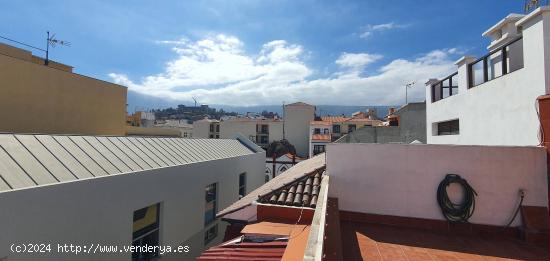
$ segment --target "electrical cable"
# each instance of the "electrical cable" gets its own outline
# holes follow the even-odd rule
[[[525,192],[522,190],[521,189],[519,193],[520,197],[520,200],[518,205],[516,209],[512,218],[511,219],[504,228],[506,228],[510,226],[516,218],[520,210],[525,196]]]
[[[446,219],[451,222],[457,222],[468,223],[468,219],[471,217],[474,212],[475,208],[475,197],[477,196],[477,192],[471,187],[465,179],[456,174],[447,174],[441,183],[439,184],[437,192],[437,200],[443,214]],[[458,204],[453,203],[448,197],[447,188],[451,183],[456,183],[461,185],[463,189],[464,193],[464,198],[462,202]]]
[[[6,37],[0,36],[0,38],[5,40],[13,42],[24,46],[38,50],[45,52],[46,52],[46,50],[30,45],[26,44],[22,42],[17,41]]]

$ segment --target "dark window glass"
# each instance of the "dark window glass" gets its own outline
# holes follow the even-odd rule
[[[356,125],[352,124],[353,125],[348,125],[348,133],[350,133],[356,130]]]
[[[325,145],[314,145],[313,152],[314,156],[315,155],[325,152]]]
[[[240,197],[244,197],[246,194],[246,173],[241,173],[239,176],[239,195]]]
[[[218,233],[218,228],[216,223],[215,225],[205,231],[204,238],[204,245],[206,245],[210,242],[216,237]]]
[[[147,261],[159,256],[158,250],[153,252],[149,251],[144,247],[149,246],[159,246],[159,231],[160,203],[158,203],[153,205],[134,211],[133,216],[133,223],[132,246],[136,247],[136,251],[132,252],[132,261]]]
[[[458,135],[459,133],[459,119],[455,120],[443,122],[438,123],[437,126],[438,135]]]
[[[207,225],[211,223],[215,220],[215,217],[217,209],[217,188],[216,183],[212,183],[214,184],[208,185],[205,189],[205,225]]]
[[[320,134],[321,132],[321,130],[319,128],[315,128],[314,130],[314,134]]]
[[[340,133],[341,129],[340,131],[340,125],[333,125],[333,133]]]

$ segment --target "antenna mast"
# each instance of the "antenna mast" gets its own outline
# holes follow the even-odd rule
[[[525,0],[524,9],[524,11],[526,14],[539,7],[544,5],[548,5],[549,0],[542,1],[544,0]]]
[[[48,65],[49,63],[49,47],[56,48],[54,47],[58,44],[64,46],[70,47],[71,46],[70,42],[66,41],[60,40],[55,39],[55,34],[52,34],[50,37],[50,33],[51,32],[47,31],[47,43],[45,65]]]
[[[408,104],[408,89],[415,85],[415,83],[417,82],[413,81],[412,82],[405,84],[406,97],[405,98],[405,105]]]

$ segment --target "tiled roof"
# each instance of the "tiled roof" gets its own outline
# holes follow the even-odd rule
[[[123,173],[137,172],[165,167],[246,155],[255,153],[249,146],[242,143],[238,140],[220,139],[147,138],[139,137],[39,135],[0,134],[0,192],[42,185],[58,183]]]
[[[343,122],[348,120],[352,118],[348,117],[340,116],[323,116],[321,117],[322,121],[323,121],[335,123]]]
[[[332,125],[332,123],[328,121],[310,121],[310,125]]]
[[[284,187],[295,181],[311,174],[325,169],[325,154],[323,153],[306,160],[302,161],[285,171],[284,174],[277,176],[265,184],[245,196],[217,214],[218,217],[220,217],[246,207],[256,201],[260,196],[265,195]]]
[[[202,253],[196,260],[230,260],[239,261],[254,260],[277,261],[281,260],[283,256],[288,243],[287,241],[272,241],[270,242],[229,242],[211,248]]]
[[[331,140],[331,136],[328,134],[313,134],[312,136],[312,140],[329,141]]]
[[[346,121],[346,122],[363,123],[367,124],[378,125],[382,123],[382,121],[378,120],[374,120],[366,118],[353,118]]]
[[[279,205],[296,206],[302,206],[315,208],[319,193],[321,180],[324,170],[320,170],[306,176],[291,183],[286,186],[267,194],[263,195],[258,201],[261,203],[266,203]]]

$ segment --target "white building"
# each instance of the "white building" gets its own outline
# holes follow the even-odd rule
[[[427,109],[427,142],[433,144],[494,145],[539,145],[539,120],[537,115],[536,98],[550,92],[550,7],[541,7],[527,15],[511,14],[486,31],[483,36],[490,37],[492,41],[488,48],[488,55],[477,59],[467,55],[456,62],[458,72],[440,81],[430,80],[427,84],[426,93]]]
[[[285,135],[286,139],[293,145],[295,146],[297,155],[301,157],[307,157],[309,152],[309,126],[310,122],[314,120],[315,116],[315,106],[310,105],[302,102],[298,102],[290,104],[284,106]]]
[[[193,130],[194,134],[193,134],[195,138],[210,138],[219,139],[220,137],[220,121],[213,119],[208,119],[206,118],[201,120],[195,121],[193,123]]]
[[[272,141],[279,141],[285,138],[294,146],[299,157],[308,157],[309,148],[309,122],[314,119],[315,111],[315,107],[306,103],[298,102],[285,105],[284,110],[285,119],[270,119],[249,115],[250,117],[244,117],[230,118],[219,121],[218,120],[206,119],[193,122],[193,135],[197,138],[233,138],[236,134],[240,134],[248,138],[259,146],[265,149]]]
[[[187,120],[172,120],[168,119],[168,120],[161,121],[157,121],[157,123],[153,126],[159,128],[163,128],[178,129],[181,133],[181,137],[186,138],[192,138],[193,136],[193,125],[189,124]]]
[[[309,156],[312,157],[320,153],[324,153],[326,149],[326,145],[332,141],[332,132],[333,126],[331,122],[327,121],[312,121],[310,124],[309,152]]]
[[[76,246],[93,248],[98,244],[115,247],[153,245],[170,246],[174,249],[188,245],[189,253],[164,253],[162,260],[193,260],[204,248],[221,242],[226,226],[215,218],[215,213],[264,183],[265,152],[243,137],[233,140],[121,137],[32,135],[1,134],[0,142],[0,260],[133,260],[132,253],[122,250],[115,253],[75,253],[59,252],[58,244],[72,244]],[[35,243],[50,245],[51,253],[15,253],[12,244]]]
[[[231,118],[219,121],[207,119],[200,120],[193,123],[194,133],[194,137],[201,138],[231,138],[238,134],[240,134],[255,143],[259,146],[265,148],[272,142],[283,139],[283,121],[278,119],[254,118],[243,117],[239,118]]]
[[[277,176],[281,174],[295,165],[300,162],[305,160],[305,159],[289,153],[277,157],[274,161],[273,158],[266,158],[265,181],[266,182]]]

